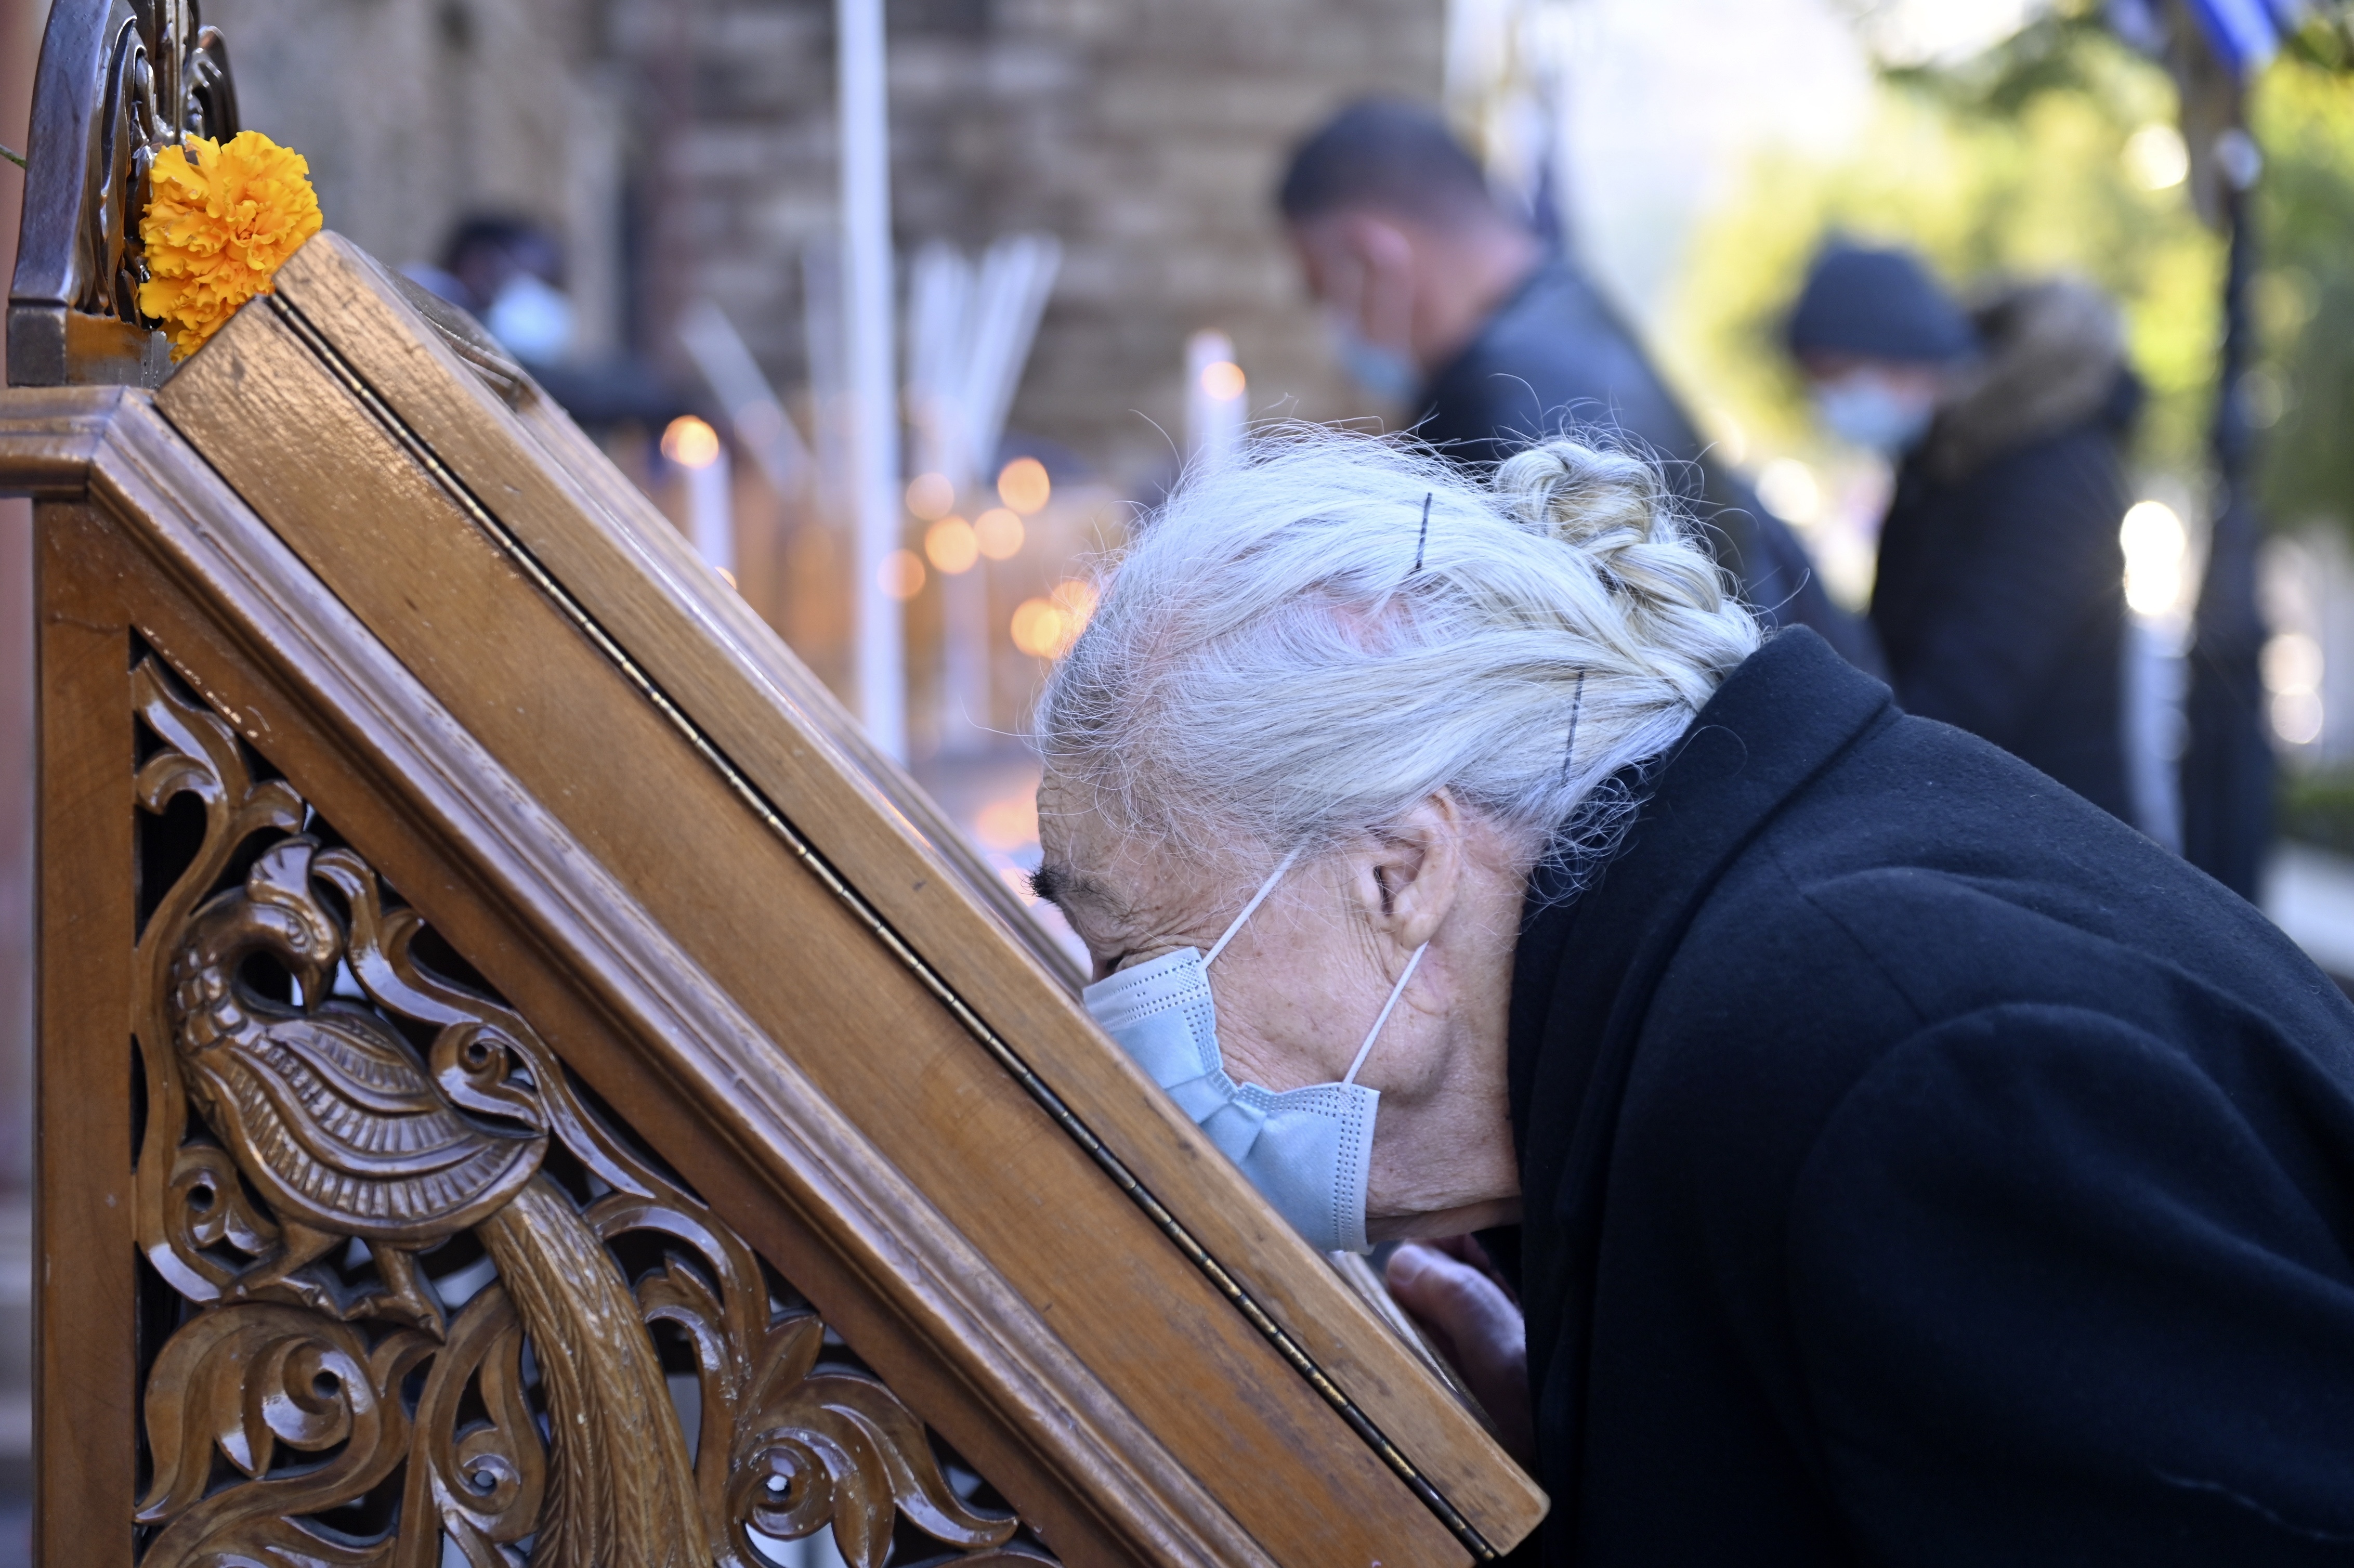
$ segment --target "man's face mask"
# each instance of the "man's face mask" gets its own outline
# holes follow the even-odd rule
[[[503,287],[482,321],[485,328],[516,357],[530,363],[551,363],[561,359],[571,344],[576,315],[568,297],[532,273],[520,271]]]
[[[1327,315],[1336,356],[1349,377],[1368,396],[1394,407],[1411,406],[1421,393],[1422,378],[1419,367],[1405,351],[1373,342],[1336,311]]]
[[[1342,1080],[1279,1093],[1234,1080],[1224,1069],[1206,970],[1299,857],[1297,849],[1280,863],[1205,957],[1198,948],[1182,948],[1087,987],[1082,995],[1088,1012],[1175,1101],[1311,1245],[1321,1251],[1365,1252],[1366,1187],[1379,1093],[1353,1082],[1428,945],[1416,949]]]
[[[1893,387],[1886,378],[1868,369],[1858,369],[1816,387],[1813,398],[1817,417],[1838,438],[1891,458],[1902,457],[1925,434],[1936,412],[1934,394]]]

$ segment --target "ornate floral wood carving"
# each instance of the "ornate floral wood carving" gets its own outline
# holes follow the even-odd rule
[[[154,1326],[143,1413],[151,1478],[137,1510],[146,1568],[244,1562],[436,1568],[446,1535],[473,1565],[761,1564],[756,1537],[782,1542],[825,1531],[854,1568],[882,1568],[909,1529],[972,1562],[1038,1557],[1018,1523],[952,1487],[920,1424],[879,1381],[857,1369],[748,1245],[595,1106],[520,1014],[420,959],[426,927],[280,779],[261,778],[229,727],[148,657],[131,676],[144,749],[136,788],[152,829],[143,871],[177,870],[143,922],[134,1022],[145,1101],[135,1189],[137,1242],[173,1304]]]
[[[167,346],[138,308],[137,291],[149,275],[140,228],[155,156],[190,134],[225,141],[240,129],[227,47],[219,29],[203,24],[196,0],[50,0],[37,76],[21,233],[8,304],[8,381],[17,387],[97,383],[159,385],[169,368]]]
[[[147,277],[138,220],[147,199],[149,170],[157,153],[191,133],[220,141],[240,129],[226,45],[219,28],[203,25],[196,0],[130,0],[132,15],[116,31],[99,111],[95,154],[88,167],[83,210],[91,270],[74,305],[85,313],[147,324],[136,305],[137,288]]]

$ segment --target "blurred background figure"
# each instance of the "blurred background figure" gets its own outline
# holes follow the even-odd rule
[[[507,215],[477,215],[462,221],[451,238],[439,267],[413,266],[408,275],[444,298],[474,314],[510,352],[525,364],[550,364],[563,361],[573,345],[576,313],[562,288],[562,254],[559,241],[534,222]]]
[[[565,287],[564,243],[544,225],[516,214],[484,210],[460,218],[436,262],[413,261],[400,268],[404,275],[440,298],[471,313],[584,429],[603,436],[626,427],[631,443],[640,445],[680,418],[713,412],[634,354],[611,348],[593,352],[583,342],[578,312]]]
[[[1532,438],[1570,425],[1616,431],[1674,467],[1720,557],[1770,622],[1810,624],[1854,663],[1878,668],[1866,630],[1826,594],[1801,544],[1712,456],[1629,330],[1571,258],[1539,234],[1530,217],[1495,196],[1481,168],[1434,110],[1400,100],[1368,100],[1349,106],[1299,144],[1277,196],[1310,291],[1326,310],[1341,363],[1372,397],[1416,412],[1416,433],[1465,463],[1495,463]]]
[[[1908,711],[1977,732],[2123,819],[2134,821],[2124,741],[2125,599],[2119,523],[2128,506],[2120,458],[2142,390],[2126,364],[2115,308],[2094,288],[2052,280],[1994,289],[1967,314],[1912,253],[1834,243],[1815,260],[1788,322],[1788,344],[1809,381],[1816,415],[1833,435],[1897,465],[1893,494],[1882,524],[1871,614],[1898,699]]]

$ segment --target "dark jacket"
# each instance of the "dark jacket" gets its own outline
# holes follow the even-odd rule
[[[1956,725],[1991,740],[2112,812],[2132,820],[2122,731],[2123,563],[2117,533],[2126,506],[2119,446],[2140,395],[2124,363],[2115,313],[2099,294],[2080,286],[2052,282],[2007,292],[1976,313],[1988,354],[1946,402],[1923,445],[1903,462],[1882,532],[1872,613],[1899,702],[1910,712]]]
[[[1635,439],[1648,453],[1666,461],[1688,503],[1707,527],[1712,547],[1768,624],[1810,625],[1860,667],[1877,672],[1882,668],[1867,626],[1828,598],[1803,547],[1782,522],[1765,512],[1738,476],[1706,456],[1701,440],[1628,329],[1577,269],[1556,260],[1539,267],[1492,315],[1469,346],[1426,387],[1417,434],[1467,465],[1493,465],[1528,443],[1568,426],[1612,429]]]
[[[1542,1480],[1554,1505],[1529,1556],[1548,1564],[2283,1564],[2354,1560],[2354,1008],[2255,910],[2137,833],[1976,736],[1899,712],[1884,689],[1799,630],[1777,635],[1729,678],[1659,776],[1621,853],[1574,903],[1532,894],[1511,995],[1510,1097],[1524,1179],[1524,1224],[1488,1237],[1523,1292]]]

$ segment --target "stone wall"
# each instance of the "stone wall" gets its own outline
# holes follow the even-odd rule
[[[1116,484],[1134,491],[1171,461],[1170,438],[1182,439],[1183,337],[1200,327],[1220,327],[1235,338],[1256,409],[1323,419],[1363,411],[1333,367],[1269,208],[1269,194],[1288,144],[1345,98],[1373,89],[1435,96],[1439,86],[1440,4],[1423,0],[1001,0],[987,37],[968,42],[907,28],[894,81],[904,136],[898,207],[903,234],[981,239],[991,229],[1034,227],[1057,233],[1066,245],[1066,269],[1014,414],[1015,425],[1063,441],[1101,465]]]
[[[1168,470],[1182,421],[1182,339],[1204,325],[1232,334],[1258,410],[1323,419],[1364,412],[1332,366],[1268,210],[1268,193],[1289,142],[1343,99],[1366,90],[1437,93],[1443,0],[896,0],[888,6],[896,226],[906,249],[939,237],[973,248],[1002,232],[1043,228],[1064,240],[1066,265],[1013,414],[1014,428],[1068,448],[1119,490],[1144,493]],[[807,380],[798,256],[831,235],[836,203],[830,0],[211,0],[206,10],[229,31],[249,122],[301,147],[313,161],[330,223],[392,262],[431,258],[460,214],[488,206],[536,215],[570,238],[574,285],[597,338],[632,337],[657,360],[673,356],[662,323],[698,293],[721,302],[782,386]]]
[[[938,576],[907,607],[911,739],[918,760],[1019,728],[1044,664],[1013,646],[1011,618],[1122,531],[1126,501],[1152,499],[1174,473],[1183,434],[1185,338],[1204,327],[1231,335],[1258,416],[1331,420],[1372,413],[1338,373],[1270,209],[1271,190],[1293,141],[1341,101],[1366,91],[1438,93],[1445,0],[887,0],[895,227],[902,255],[942,238],[974,252],[1001,234],[1040,229],[1061,239],[1066,260],[1010,418],[1010,431],[1060,461],[1061,500],[1032,523],[1021,557],[981,568],[989,668],[984,711],[968,714],[945,670],[980,645],[946,638]],[[245,120],[309,157],[328,223],[394,265],[436,260],[461,217],[487,210],[529,216],[563,236],[587,359],[626,347],[694,388],[696,384],[670,325],[697,298],[723,307],[808,429],[811,358],[801,257],[837,249],[833,0],[203,0],[229,39]],[[739,588],[831,687],[849,694],[853,587],[840,508],[824,496],[777,496],[738,454],[736,516]],[[677,518],[685,493],[640,435],[615,431],[608,449]]]
[[[595,63],[604,42],[596,0],[205,0],[204,16],[228,36],[244,122],[302,152],[309,162],[328,224],[391,264],[434,260],[459,218],[483,210],[528,216],[567,238],[588,337],[601,347],[621,330],[622,282],[614,270],[620,237],[619,150],[627,132]]]

